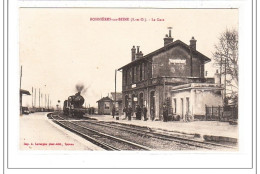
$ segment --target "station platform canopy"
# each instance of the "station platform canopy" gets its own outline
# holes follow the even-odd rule
[[[21,96],[22,94],[31,95],[29,91],[21,89],[20,88],[20,92]]]

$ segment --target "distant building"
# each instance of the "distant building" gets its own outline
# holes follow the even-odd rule
[[[122,114],[122,93],[116,93],[116,95],[115,97],[115,92],[111,92],[111,98],[107,96],[108,97],[104,97],[97,101],[98,105],[98,114],[103,115],[108,115],[112,114],[112,109],[115,103],[116,114]],[[116,103],[114,102],[115,98],[116,97]]]
[[[104,97],[97,101],[98,105],[98,114],[101,115],[110,115],[112,111],[113,105],[113,100],[107,96],[108,97]]]
[[[179,115],[184,119],[185,115],[189,114],[195,117],[203,117],[205,114],[205,105],[222,105],[222,89],[219,84],[215,84],[215,78],[204,78],[204,65],[212,60],[198,51],[197,52],[196,45],[197,40],[192,37],[189,45],[179,40],[173,41],[170,30],[168,35],[164,38],[164,46],[144,56],[139,46],[135,47],[134,45],[131,51],[131,62],[118,69],[122,71],[122,89],[123,107],[131,105],[130,106],[134,108],[138,105],[147,107],[149,117],[153,112],[156,119],[162,119],[162,109],[164,103],[170,104],[171,112]]]

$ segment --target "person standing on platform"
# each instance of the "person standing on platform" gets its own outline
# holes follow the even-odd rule
[[[151,118],[152,122],[155,118],[155,112],[153,107],[152,106],[150,112]]]
[[[166,104],[163,104],[163,121],[166,122],[168,121],[168,110]]]
[[[126,114],[127,108],[125,106],[123,109],[124,119],[127,119],[127,112]]]
[[[115,107],[113,105],[112,111],[112,115],[114,119],[115,113]]]
[[[137,120],[141,120],[141,109],[139,105],[137,105],[136,110],[136,118]]]
[[[147,121],[147,109],[145,105],[144,105],[142,110],[144,118],[144,121]]]
[[[131,121],[132,109],[130,105],[127,110],[127,112],[128,120]]]

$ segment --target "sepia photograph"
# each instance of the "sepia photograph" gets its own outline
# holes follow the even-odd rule
[[[210,152],[239,152],[239,130],[239,70],[239,10],[235,8],[223,9],[173,9],[125,8],[35,8],[19,8],[19,78],[20,90],[19,149],[23,151],[45,150],[92,151],[147,151]]]

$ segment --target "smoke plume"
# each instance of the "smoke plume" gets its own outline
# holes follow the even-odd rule
[[[84,88],[84,85],[82,84],[77,84],[76,87],[77,92],[82,92]]]
[[[86,87],[83,85],[85,84],[79,83],[76,85],[76,91],[79,92],[84,95],[87,91],[89,87],[90,86]]]

